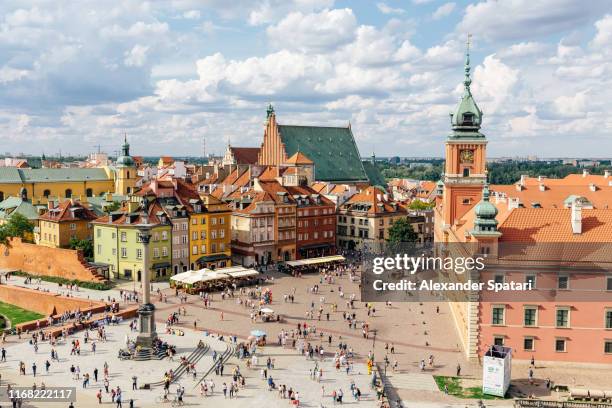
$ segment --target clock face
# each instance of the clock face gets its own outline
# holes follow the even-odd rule
[[[474,154],[473,150],[462,150],[460,153],[460,159],[462,163],[473,163],[474,159]]]

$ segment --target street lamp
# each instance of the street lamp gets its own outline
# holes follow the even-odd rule
[[[142,258],[143,268],[143,272],[141,276],[142,292],[142,301],[138,308],[139,326],[139,333],[135,344],[143,350],[151,350],[157,338],[157,334],[155,328],[155,306],[151,303],[150,294],[150,281],[149,258],[149,244],[151,236],[151,232],[152,224],[145,223],[138,225],[138,237],[143,246],[143,254]]]

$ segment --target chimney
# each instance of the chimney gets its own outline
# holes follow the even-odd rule
[[[590,183],[589,186],[590,191],[594,192],[597,191],[597,187],[594,183]]]
[[[589,173],[588,169],[583,169],[582,177],[586,177],[590,174]]]
[[[541,175],[538,176],[538,180],[539,182],[543,181],[543,180],[545,177]]]
[[[581,234],[582,230],[582,209],[581,204],[576,201],[573,201],[571,209],[571,220],[572,230],[574,234]]]
[[[521,174],[520,181],[520,185],[523,186],[525,185],[525,182],[528,176],[528,175],[523,174],[522,176]]]
[[[611,172],[610,170],[605,170],[604,173],[604,178],[606,178],[606,179],[610,177],[612,173]]]
[[[54,202],[53,200],[48,200],[48,207],[47,205],[48,210],[50,210],[54,208],[55,207]]]
[[[522,191],[523,187],[523,184],[519,183],[517,183],[516,186],[516,190],[518,191]]]
[[[542,183],[540,183],[539,186],[539,190],[543,192],[546,190],[546,186]]]

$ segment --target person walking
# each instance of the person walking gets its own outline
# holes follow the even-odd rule
[[[133,376],[132,377],[132,390],[137,390],[137,376],[135,375]]]

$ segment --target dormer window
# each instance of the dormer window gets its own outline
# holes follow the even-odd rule
[[[463,124],[466,125],[473,125],[474,123],[474,114],[472,113],[464,113],[463,116]]]

